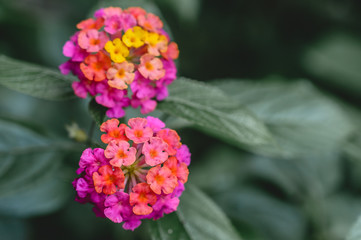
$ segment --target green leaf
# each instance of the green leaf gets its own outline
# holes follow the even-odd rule
[[[276,147],[269,132],[262,122],[248,110],[221,91],[215,87],[196,81],[184,78],[179,78],[169,86],[169,97],[158,105],[158,109],[171,115],[180,117],[191,123],[196,127],[206,133],[213,135],[230,143],[248,149],[253,149],[267,147]]]
[[[353,223],[356,221],[358,217],[361,212],[361,203],[360,198],[356,198],[353,194],[340,194],[332,196],[327,196],[327,199],[321,199],[320,203],[316,206],[313,206],[313,209],[310,210],[314,212],[319,211],[320,208],[325,207],[324,212],[324,216],[320,217],[320,221],[324,221],[327,228],[328,235],[326,239],[344,239]]]
[[[225,211],[230,218],[247,225],[252,226],[252,228],[263,235],[263,239],[276,240],[301,240],[305,239],[306,227],[306,219],[299,210],[291,205],[278,200],[261,192],[250,189],[243,188],[242,190],[238,190],[233,187],[232,191],[225,192],[216,197],[217,202],[225,209]]]
[[[20,219],[11,217],[10,218],[2,216],[0,216],[0,239],[22,240],[24,240],[28,239],[28,229],[25,220]]]
[[[216,240],[220,239],[237,240],[241,239],[229,220],[224,213],[214,202],[198,189],[192,185],[188,185],[181,198],[179,207],[177,214],[181,222],[183,223],[186,230],[188,232],[192,239],[203,239]]]
[[[347,115],[333,100],[320,93],[308,81],[301,81],[290,83],[282,82],[278,77],[277,81],[273,81],[259,83],[232,79],[218,80],[213,83],[224,91],[224,92],[233,97],[234,101],[242,103],[255,113],[256,116],[264,122],[277,141],[283,151],[285,156],[301,156],[315,153],[339,150],[340,145],[353,131],[354,127]]]
[[[360,66],[361,58],[361,42],[355,38],[346,35],[338,34],[334,34],[326,38],[308,51],[306,53],[303,61],[306,70],[318,77],[327,84],[331,84],[337,87],[343,88],[358,97],[361,90],[361,70]]]
[[[346,240],[361,240],[361,216],[360,216],[354,225],[353,225],[346,238]]]
[[[160,219],[149,222],[148,228],[150,232],[151,238],[153,240],[171,240],[175,239],[180,240],[190,240],[194,238],[191,238],[181,222],[180,221],[176,213],[172,213],[167,215]]]
[[[3,120],[0,120],[0,165],[2,168],[0,172],[0,213],[5,215],[26,217],[46,213],[58,209],[64,202],[69,197],[67,183],[61,180],[61,177],[64,173],[61,163],[62,154],[58,151],[64,147],[37,133],[21,125]]]
[[[223,239],[232,240],[239,240],[241,239],[229,220],[219,207],[203,193],[195,187],[188,184],[186,189],[180,199],[180,204],[176,213],[150,223],[150,231],[152,239],[167,240],[173,239],[196,240],[200,239],[215,240]]]
[[[90,101],[89,106],[89,112],[91,116],[97,125],[99,126],[103,123],[106,116],[106,114],[107,108],[99,104],[95,101],[95,98],[94,98]]]
[[[70,98],[74,95],[71,87],[71,83],[74,79],[74,77],[65,76],[57,70],[50,69],[36,65],[12,59],[2,55],[0,57],[0,84],[9,88],[10,89],[29,95],[40,98],[50,100],[62,100]]]

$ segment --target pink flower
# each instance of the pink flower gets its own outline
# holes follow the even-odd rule
[[[104,153],[107,158],[111,159],[109,163],[113,166],[115,167],[128,166],[132,164],[133,164],[136,159],[136,150],[134,147],[130,147],[130,144],[127,142],[122,140],[118,141],[114,140],[116,141],[111,141],[107,147]]]
[[[129,128],[128,126],[125,130],[125,132],[127,137],[132,140],[136,143],[142,143],[147,141],[153,136],[153,132],[151,128],[147,126],[147,120],[142,118],[133,118],[128,121]]]
[[[79,33],[78,39],[78,43],[80,47],[84,49],[88,52],[97,52],[102,49],[103,49],[106,43],[109,39],[106,34],[105,32],[98,32],[98,31],[94,29],[89,29],[91,30],[84,30]]]
[[[117,188],[120,189],[124,189],[125,185],[124,184],[124,175],[121,169],[116,167],[114,171],[110,165],[105,165],[101,167],[100,167],[98,171],[98,172],[93,173],[93,178],[95,189],[97,193],[102,193],[102,192],[108,195],[114,194],[117,190]]]
[[[161,130],[161,129],[165,127],[165,123],[163,122],[159,119],[151,116],[147,116],[146,118],[147,122],[147,126],[151,128],[152,129],[154,133],[156,133]]]
[[[120,16],[122,13],[123,12],[121,8],[117,7],[107,7],[109,8],[104,8],[103,11],[103,17],[106,19],[113,16]]]
[[[131,84],[134,78],[134,72],[133,74],[134,69],[134,65],[131,63],[127,63],[129,62],[125,61],[121,63],[115,63],[112,67],[108,69],[107,74],[108,82],[109,86],[115,88],[120,89],[124,89],[128,88],[127,84]]]
[[[134,98],[145,99],[150,99],[156,96],[156,90],[152,84],[155,82],[143,77],[139,72],[140,71],[136,71],[135,74],[134,80],[131,84],[130,86],[133,93]]]
[[[140,59],[140,65],[138,69],[141,74],[146,78],[148,78],[152,80],[157,80],[161,78],[165,75],[165,70],[163,69],[163,65],[162,61],[158,58],[155,58],[153,55],[149,54],[144,54]]]
[[[119,15],[113,15],[105,20],[105,25],[104,30],[109,33],[112,34],[113,34],[123,29],[121,24],[120,17]]]
[[[188,147],[186,145],[182,145],[177,151],[176,156],[175,154],[176,158],[180,161],[178,162],[184,163],[188,166],[189,166],[191,157],[191,154]]]
[[[172,193],[175,188],[178,184],[176,176],[172,174],[172,172],[169,168],[165,166],[161,167],[162,166],[158,165],[149,170],[147,176],[146,175],[147,182],[154,193],[159,194],[164,193],[164,194],[168,194]]]
[[[139,7],[131,7],[125,10],[125,11],[129,13],[135,17],[136,18],[137,18],[142,15],[145,15],[146,13],[147,12],[143,9]]]
[[[142,219],[157,219],[166,214],[176,211],[179,204],[179,198],[184,190],[184,184],[188,179],[189,170],[185,162],[189,161],[190,154],[187,147],[177,147],[180,143],[178,134],[170,129],[164,128],[165,124],[157,118],[150,117],[144,118],[133,118],[128,121],[129,127],[120,123],[118,119],[110,119],[103,123],[100,128],[103,133],[102,139],[107,145],[105,150],[98,148],[93,150],[89,148],[85,150],[81,156],[77,173],[82,175],[73,181],[73,186],[77,192],[76,202],[93,204],[93,210],[98,217],[105,217],[116,223],[123,223],[123,229],[133,230],[140,225]],[[167,140],[176,152],[173,156],[169,156],[168,151],[169,145],[157,135]],[[100,86],[105,84],[101,83],[96,83]],[[174,156],[178,156],[182,160],[179,160]],[[140,131],[140,136],[135,131]],[[138,142],[133,140],[138,138]]]
[[[102,142],[106,143],[107,145],[110,141],[115,140],[123,140],[127,141],[129,140],[125,135],[125,131],[126,125],[122,123],[122,124],[119,125],[119,120],[117,119],[109,119],[100,126],[100,130],[101,132],[105,132],[107,134],[102,134],[101,137]]]
[[[77,28],[81,30],[91,29],[95,29],[98,30],[103,26],[104,20],[102,18],[98,18],[95,20],[91,18],[84,20],[77,24]]]
[[[163,217],[164,214],[168,214],[173,212],[176,211],[180,201],[179,202],[179,198],[175,197],[173,197],[170,195],[161,195],[158,199],[156,203],[151,207],[153,207],[153,211],[151,214],[151,218],[153,218],[155,220],[160,218]]]
[[[176,75],[177,71],[175,64],[173,60],[168,60],[162,59],[161,62],[162,60],[163,67],[165,71],[165,75],[158,81],[155,82],[158,88],[165,85],[168,85],[173,82],[174,79],[176,79]]]
[[[169,145],[168,146],[167,151],[169,155],[174,155],[177,153],[177,149],[181,146],[180,139],[180,138],[176,131],[175,131],[171,129],[164,129],[157,132],[156,136],[160,138],[165,142]]]
[[[164,166],[171,170],[172,175],[176,176],[177,178],[182,184],[186,183],[188,179],[189,171],[186,164],[184,163],[178,163],[178,160],[174,157],[170,157],[164,164]]]
[[[114,34],[122,30],[126,31],[127,30],[132,27],[136,26],[136,19],[130,14],[127,13],[123,13],[119,15],[113,15],[109,17],[105,20],[105,25],[104,30],[110,34]]]
[[[160,138],[156,137],[152,137],[149,142],[145,142],[142,151],[145,157],[145,161],[148,165],[153,166],[160,164],[164,162],[168,159],[168,154],[166,151],[168,146],[166,142],[165,142]]]
[[[95,99],[97,103],[109,108],[113,108],[118,104],[116,103],[121,103],[126,96],[127,93],[126,90],[121,90],[109,87],[106,83],[105,81],[96,86],[96,94],[99,94]]]
[[[145,215],[150,214],[153,210],[153,208],[148,205],[153,205],[157,202],[157,198],[154,192],[152,191],[147,183],[139,183],[134,187],[133,187],[132,191],[130,194],[130,205],[133,206],[133,210],[134,214],[139,215]]]
[[[85,50],[78,46],[78,39],[79,33],[75,33],[70,39],[71,40],[67,41],[63,47],[63,52],[64,56],[71,58],[72,61],[75,62],[81,62],[90,54]]]
[[[137,21],[135,17],[131,14],[126,13],[122,12],[124,13],[121,16],[121,23],[124,31],[126,31],[131,28],[137,25]]]
[[[184,185],[185,184],[183,184],[179,181],[178,180],[178,184],[177,186],[174,190],[171,195],[171,197],[180,197],[184,190],[185,190]]]
[[[105,207],[104,212],[105,216],[111,220],[116,223],[120,223],[122,222],[132,214],[132,209],[130,205],[129,204],[129,196],[127,193],[121,192],[116,192],[115,194],[111,195],[105,200],[104,205],[106,208]],[[139,223],[140,225],[140,220]]]
[[[133,98],[131,101],[131,106],[135,108],[139,107],[140,105],[141,109],[141,111],[140,109],[141,114],[147,114],[151,112],[156,108],[157,104],[158,103],[154,100],[148,99],[139,99],[133,96]]]
[[[94,95],[94,89],[95,87],[93,83],[95,82],[87,80],[82,80],[79,82],[74,82],[72,83],[72,87],[74,91],[74,92],[78,97],[82,98],[86,98],[88,93],[89,93],[92,95]]]
[[[179,51],[178,46],[175,42],[171,42],[168,46],[167,50],[165,51],[161,51],[162,56],[166,59],[168,60],[171,59],[177,59],[179,55]]]
[[[87,195],[92,193],[93,191],[94,193],[94,186],[93,186],[87,182],[84,178],[79,178],[76,182],[76,186],[75,188],[79,197],[81,198],[85,198]]]
[[[104,150],[100,148],[96,148],[93,150],[90,148],[86,148],[83,152],[80,158],[79,165],[80,167],[77,172],[79,174],[83,171],[85,170],[87,174],[91,176],[94,172],[95,172],[102,166],[108,164],[108,161],[104,155]]]
[[[124,98],[119,101],[117,101],[115,105],[107,110],[106,113],[107,116],[111,118],[120,118],[124,116],[125,116],[125,112],[124,108],[129,106],[130,105],[130,101],[128,98]]]
[[[148,30],[152,32],[156,32],[162,28],[163,28],[163,24],[159,17],[151,13],[149,13],[145,15],[139,15],[137,19],[138,19],[138,24]]]

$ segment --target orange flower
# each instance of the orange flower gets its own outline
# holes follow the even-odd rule
[[[168,146],[167,151],[169,155],[174,155],[177,153],[177,149],[181,146],[180,139],[180,138],[176,131],[175,131],[171,129],[162,129],[155,135],[158,137],[168,144]]]
[[[129,139],[125,136],[125,132],[126,124],[123,124],[123,123],[119,125],[119,120],[117,119],[109,119],[100,126],[100,131],[106,133],[101,136],[101,140],[106,144],[113,140],[123,140],[128,141]]]
[[[125,186],[124,183],[125,178],[123,173],[121,169],[116,167],[114,171],[113,171],[111,166],[109,165],[105,165],[101,167],[100,167],[98,171],[99,172],[94,172],[93,175],[94,186],[97,193],[101,193],[102,192],[108,195],[114,194],[117,190],[117,186],[120,189],[124,189]]]
[[[173,175],[171,170],[167,167],[166,166],[162,167],[158,164],[157,166],[150,169],[146,177],[148,185],[149,184],[150,184],[150,188],[157,194],[161,194],[162,192],[165,194],[169,194],[173,192],[174,188],[178,185],[177,178],[175,175]]]
[[[139,183],[134,187],[133,187],[132,191],[130,194],[130,205],[133,206],[133,212],[137,215],[145,215],[150,214],[153,210],[153,208],[148,205],[153,205],[155,204],[157,200],[157,196],[156,195],[151,189],[147,183]]]
[[[111,66],[111,61],[109,57],[102,52],[98,52],[97,54],[91,55],[85,58],[84,63],[80,63],[80,68],[87,79],[97,81],[101,81],[105,79],[106,77],[106,72]]]

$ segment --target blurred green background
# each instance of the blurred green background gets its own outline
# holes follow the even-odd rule
[[[361,212],[361,103],[361,2],[356,0],[339,1],[333,0],[312,1],[308,0],[209,1],[203,0],[155,0],[172,32],[173,38],[179,45],[178,75],[208,82],[221,88],[256,114],[271,130],[290,153],[284,157],[271,157],[267,154],[259,154],[247,148],[240,149],[189,127],[178,128],[183,142],[190,147],[192,154],[192,164],[190,168],[190,182],[204,190],[225,212],[244,239],[259,240],[336,240],[343,239]],[[18,59],[54,68],[67,60],[62,54],[62,46],[76,30],[75,25],[87,17],[97,1],[93,0],[0,0],[0,53]],[[80,205],[73,200],[75,195],[70,184],[63,192],[65,199],[42,213],[15,214],[4,207],[0,208],[0,239],[150,239],[144,225],[133,233],[123,231],[119,225],[95,217],[90,206]],[[69,140],[64,126],[74,121],[87,132],[91,122],[87,109],[88,101],[76,99],[61,102],[43,101],[0,87],[0,123],[18,122],[39,132],[53,139]],[[62,162],[61,180],[68,185],[76,177],[75,171],[82,149],[70,148],[68,153],[60,151],[52,157],[54,162],[47,163],[45,170],[57,163]],[[0,195],[8,188],[6,176],[15,178],[23,172],[4,175],[0,168]],[[170,119],[170,124],[180,126],[175,119]],[[219,79],[235,79],[231,82]],[[31,209],[33,205],[23,206]],[[236,79],[251,80],[244,82]]]

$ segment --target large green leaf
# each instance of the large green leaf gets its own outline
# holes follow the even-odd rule
[[[218,206],[203,193],[195,187],[188,185],[180,200],[180,204],[176,213],[155,221],[150,224],[150,231],[152,239],[163,240],[173,239],[196,240],[200,239],[217,240],[221,239],[234,240],[239,240],[241,239],[229,220]]]
[[[346,240],[361,240],[361,215],[356,222],[352,227],[346,238]]]
[[[344,239],[353,223],[357,220],[358,217],[361,212],[361,199],[354,196],[354,195],[343,193],[337,195],[329,196],[317,205],[312,207],[311,212],[315,212],[319,211],[319,209],[324,207],[324,215],[320,217],[319,221],[323,221],[327,230],[328,235],[326,239],[335,240]]]
[[[180,240],[189,240],[193,239],[186,230],[183,225],[176,213],[172,213],[168,215],[167,215],[161,219],[150,222],[148,227],[150,232],[151,238],[153,240],[171,240],[175,239]]]
[[[348,118],[345,112],[331,99],[322,94],[318,91],[307,81],[300,81],[292,83],[288,83],[280,81],[272,81],[259,83],[248,81],[224,79],[216,81],[213,83],[229,95],[233,96],[234,101],[242,103],[255,113],[256,116],[264,122],[277,141],[286,156],[299,156],[308,155],[321,152],[337,151],[342,143],[350,134],[355,128]]]
[[[224,93],[215,87],[196,81],[184,78],[178,78],[169,87],[169,97],[158,105],[158,109],[171,115],[180,117],[188,121],[201,130],[207,133],[220,138],[232,144],[248,149],[253,149],[267,147],[276,147],[269,132],[262,122],[251,112],[240,104],[235,102],[234,99],[230,98]]]
[[[355,38],[346,35],[336,34],[329,36],[308,51],[306,53],[304,60],[304,66],[308,71],[316,76],[326,84],[331,84],[337,87],[340,87],[352,93],[356,96],[360,96],[361,88],[361,70],[360,66],[361,58],[361,42]]]
[[[56,143],[45,137],[21,125],[3,120],[0,120],[0,165],[2,168],[0,172],[0,214],[15,216],[29,216],[36,215],[52,211],[58,209],[64,202],[69,195],[66,186],[66,182],[61,180],[61,177],[64,173],[61,164],[61,154],[59,150],[65,146]]]
[[[230,191],[225,192],[217,196],[216,200],[225,210],[225,211],[230,218],[243,224],[251,226],[266,239],[273,240],[301,240],[305,239],[306,227],[306,219],[302,212],[295,207],[287,203],[278,200],[262,192],[251,189],[248,189],[244,188],[240,190],[234,188]]]
[[[36,97],[49,100],[61,100],[69,98],[74,95],[71,86],[71,82],[75,79],[72,77],[63,75],[57,70],[50,69],[36,65],[12,59],[2,55],[0,57],[0,84],[5,86],[13,90]]]

